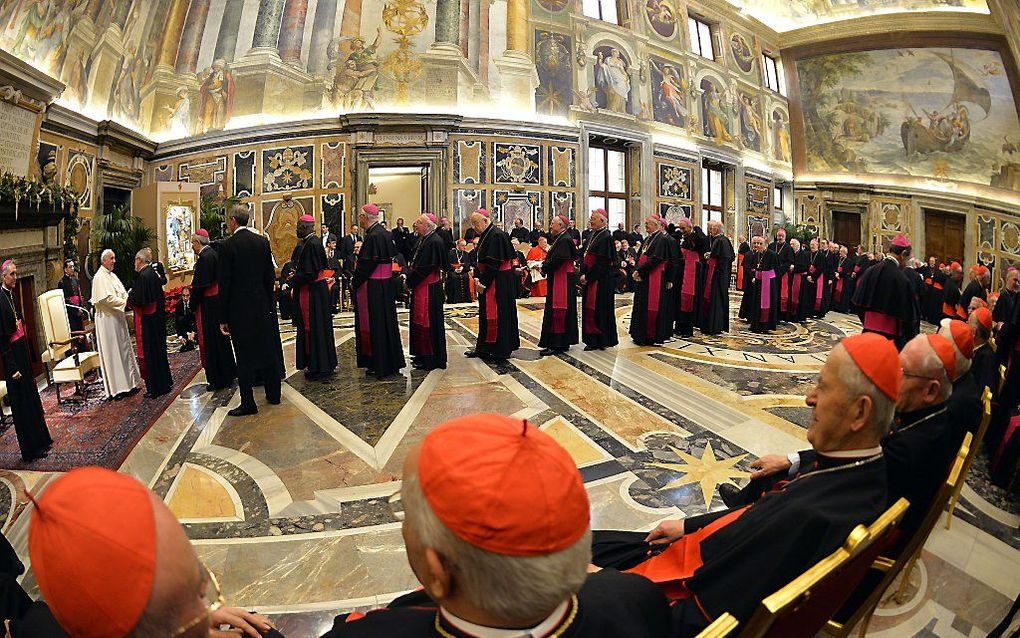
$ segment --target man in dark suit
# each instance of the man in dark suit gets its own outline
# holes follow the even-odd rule
[[[327,246],[330,241],[336,242],[337,239],[335,234],[331,232],[329,227],[327,223],[322,223],[320,229],[321,229],[320,238],[322,244],[325,251]]]
[[[353,254],[355,244],[362,241],[362,239],[357,225],[352,225],[349,234],[345,235],[340,245],[340,258],[344,259]]]
[[[413,246],[413,235],[410,230],[405,225],[404,218],[396,218],[396,225],[391,232],[392,240],[398,253],[404,256],[405,260],[407,259]]]
[[[238,204],[231,207],[228,217],[228,226],[231,236],[222,242],[219,252],[219,286],[222,318],[221,331],[231,337],[237,357],[237,367],[241,404],[227,413],[232,417],[258,413],[253,394],[253,386],[257,375],[263,383],[267,402],[274,405],[280,403],[280,389],[283,372],[283,358],[274,295],[275,272],[269,240],[248,228],[249,214],[246,205]]]
[[[515,239],[519,242],[528,242],[529,236],[529,231],[524,226],[522,218],[518,217],[514,221],[514,227],[510,232],[511,239]]]
[[[612,232],[612,237],[614,242],[619,241],[628,240],[628,242],[630,238],[630,234],[625,230],[625,226],[623,222],[620,222],[617,229]]]

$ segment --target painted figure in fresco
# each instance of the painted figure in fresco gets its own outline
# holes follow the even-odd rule
[[[656,101],[656,112],[665,111],[666,123],[681,127],[685,126],[688,112],[684,93],[687,87],[687,82],[679,74],[675,66],[667,63],[660,66],[655,60],[651,58],[650,63],[654,69],[661,77],[655,97]]]
[[[739,115],[740,119],[742,140],[745,146],[756,151],[760,151],[761,143],[762,122],[750,97],[746,95],[741,95],[740,100],[740,108]]]
[[[740,70],[746,73],[750,73],[753,69],[755,58],[754,54],[745,38],[739,34],[733,34],[730,42],[733,58]]]
[[[112,114],[116,117],[131,121],[137,121],[140,111],[138,83],[137,78],[139,70],[139,64],[133,44],[123,59],[114,86],[114,91],[112,97]]]
[[[376,31],[376,37],[372,44],[368,46],[362,37],[351,38],[344,36],[330,44],[327,54],[332,60],[326,69],[334,71],[334,76],[325,93],[333,106],[347,111],[368,110],[374,109],[373,99],[379,73],[379,67],[376,55],[381,35],[381,27]],[[338,62],[339,56],[339,47],[346,41],[350,41],[350,52],[342,63]]]
[[[232,74],[225,60],[219,58],[213,62],[211,69],[202,82],[200,89],[201,99],[201,106],[199,126],[199,132],[203,133],[214,130],[222,130],[231,119],[234,88],[234,82]]]
[[[175,138],[186,137],[191,134],[192,122],[190,98],[186,87],[181,87],[177,90],[175,102],[164,107],[166,110],[166,130]]]
[[[627,63],[621,56],[619,50],[614,47],[603,47],[596,51],[596,59],[594,71],[596,86],[603,91],[606,100],[603,108],[622,113],[627,112],[627,105],[630,89],[630,79],[627,72]],[[606,57],[605,49],[608,49],[608,57]]]
[[[536,57],[536,66],[541,84],[536,91],[537,110],[542,113],[553,114],[565,114],[574,100],[570,99],[574,93],[569,40],[565,36],[537,30],[536,35],[537,39],[535,47]]]
[[[709,78],[704,78],[701,83],[702,94],[703,128],[705,136],[714,138],[717,144],[722,144],[733,141],[728,129],[729,125],[728,115],[724,103],[724,96]]]
[[[38,59],[39,49],[44,46],[49,31],[55,17],[57,8],[53,0],[39,0],[29,7],[20,19],[20,28],[11,49],[16,56],[33,61]],[[20,12],[16,11],[13,18],[17,19]]]
[[[773,154],[776,159],[786,162],[791,160],[791,146],[789,128],[787,123],[783,115],[778,109],[773,112],[772,127],[772,142]]]
[[[657,34],[665,38],[669,38],[673,36],[675,32],[675,24],[676,20],[675,13],[671,5],[665,0],[646,0],[645,7],[646,14],[648,21]]]

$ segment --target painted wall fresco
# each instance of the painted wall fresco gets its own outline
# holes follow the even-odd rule
[[[844,0],[728,0],[728,2],[754,17],[768,24],[779,32],[813,25],[819,23],[830,22],[877,14],[923,11],[958,11],[982,13],[989,13],[986,0],[855,0],[851,2]]]
[[[1002,60],[997,52],[973,49],[915,48],[826,55],[797,61],[804,115],[806,169],[822,173],[882,173],[969,182],[1020,191],[1020,123]]]

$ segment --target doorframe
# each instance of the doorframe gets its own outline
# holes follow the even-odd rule
[[[929,210],[938,213],[944,213],[963,217],[964,223],[964,238],[963,257],[966,263],[976,263],[976,250],[974,246],[976,242],[976,224],[972,226],[971,222],[973,218],[974,208],[968,204],[955,203],[947,200],[930,198],[917,196],[913,199],[918,222],[914,226],[917,230],[916,246],[925,246],[925,254],[927,251],[926,222],[926,214]],[[927,254],[923,257],[927,260]]]
[[[835,230],[833,215],[837,213],[853,214],[858,216],[859,224],[859,242],[868,246],[867,237],[867,218],[868,210],[867,205],[862,204],[834,203],[828,206],[825,212],[826,220],[826,226],[829,230],[829,235],[828,239],[835,240],[834,234]],[[854,246],[854,253],[856,250],[856,246]]]
[[[428,211],[440,217],[449,216],[444,207],[447,179],[447,153],[445,148],[407,147],[379,148],[355,149],[355,179],[353,185],[351,215],[350,225],[355,223],[357,211],[369,201],[369,169],[387,167],[428,167],[427,192]]]

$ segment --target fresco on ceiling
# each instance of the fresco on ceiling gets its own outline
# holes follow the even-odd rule
[[[654,32],[660,36],[667,39],[671,38],[677,33],[677,22],[676,11],[673,3],[669,0],[646,0],[645,5],[645,15],[648,22]]]
[[[929,11],[955,11],[989,13],[986,0],[774,0],[727,0],[733,5],[778,31],[785,31],[810,26],[816,24],[886,13]]]
[[[1006,72],[998,52],[972,49],[914,48],[827,55],[797,61],[804,118],[807,169],[818,172],[895,174],[971,182],[1020,191],[1020,125]]]

